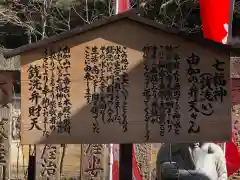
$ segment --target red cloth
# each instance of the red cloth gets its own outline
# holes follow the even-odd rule
[[[130,1],[128,0],[116,0],[116,14],[122,13],[123,12],[129,10],[130,6]]]
[[[113,168],[112,179],[115,180],[119,180],[119,170],[118,163],[119,162],[115,161],[113,162],[113,166],[112,170]]]
[[[236,171],[240,169],[240,154],[238,150],[238,146],[237,146],[235,133],[232,133],[232,142],[230,142],[226,143],[226,148],[225,152],[226,162],[228,174],[228,176],[230,176],[236,172]]]
[[[112,180],[119,180],[119,144],[113,144],[112,150],[113,152],[113,163],[112,167],[113,165],[112,170]]]
[[[227,36],[227,32],[225,27],[227,27],[229,23],[231,0],[199,0],[200,8],[200,12],[203,28],[203,34],[205,38],[221,43],[223,42],[222,40]]]

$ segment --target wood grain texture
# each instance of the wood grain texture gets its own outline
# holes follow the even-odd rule
[[[36,148],[36,179],[39,180],[59,180],[60,178],[60,145],[49,144],[47,145],[37,145]]]
[[[123,20],[101,27],[70,39],[54,44],[48,45],[57,48],[67,45],[70,47],[70,56],[71,68],[69,69],[71,82],[70,95],[70,99],[72,104],[71,115],[71,134],[53,132],[47,137],[43,137],[42,132],[37,130],[33,130],[29,131],[31,124],[28,114],[30,105],[28,100],[30,95],[28,82],[28,75],[27,70],[30,64],[35,65],[41,65],[43,61],[44,49],[38,49],[21,55],[22,113],[21,139],[23,144],[68,144],[89,143],[93,144],[100,143],[141,143],[146,142],[146,134],[143,91],[144,89],[144,70],[143,47],[147,45],[179,45],[178,52],[180,59],[180,75],[181,95],[180,99],[181,125],[180,134],[176,135],[172,132],[166,132],[164,136],[159,136],[159,126],[154,124],[149,125],[150,137],[148,143],[170,142],[209,141],[226,141],[231,139],[231,93],[229,87],[229,56],[219,51],[214,51],[185,40],[177,36],[166,33],[129,20]],[[95,46],[99,47],[104,46],[122,46],[127,47],[127,56],[129,62],[128,69],[129,84],[128,91],[128,110],[127,115],[128,129],[125,133],[118,123],[106,124],[99,121],[100,133],[93,133],[93,118],[91,112],[91,106],[87,103],[85,97],[86,83],[84,80],[84,71],[85,51],[86,45],[90,47]],[[189,84],[186,75],[187,64],[186,58],[192,55],[193,52],[200,57],[199,67],[203,73],[214,72],[212,66],[216,59],[225,62],[224,73],[224,77],[227,81],[226,87],[228,92],[222,103],[213,101],[212,106],[215,112],[211,117],[200,115],[197,120],[201,128],[201,132],[193,135],[188,134],[188,130],[190,115],[189,116],[188,93]],[[41,127],[43,127],[43,116],[38,120]]]

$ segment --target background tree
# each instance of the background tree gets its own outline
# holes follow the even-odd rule
[[[52,36],[79,26],[83,26],[85,24],[89,24],[99,19],[105,18],[114,14],[114,0],[35,0],[0,0],[0,43],[7,48],[15,48],[24,44],[35,42],[41,39]],[[189,33],[201,33],[201,21],[198,0],[131,0],[131,7],[136,8],[138,3],[139,7],[143,8],[144,12],[144,16],[169,27],[174,27],[182,31],[186,31]],[[233,35],[240,33],[237,29],[240,28],[240,1],[236,0],[235,7],[235,11],[233,27]]]

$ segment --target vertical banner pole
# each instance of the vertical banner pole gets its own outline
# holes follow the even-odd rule
[[[119,153],[119,180],[132,180],[132,148],[133,144],[120,144]],[[119,9],[123,10],[122,8],[124,7],[119,7],[119,1],[121,0],[116,0],[114,1],[115,5],[115,14],[119,14]],[[126,6],[124,9],[125,10],[126,10]]]
[[[118,7],[119,9],[118,5],[118,1],[120,0],[116,0],[114,2],[115,4],[114,5],[115,9],[114,10],[116,16],[118,13]]]
[[[132,152],[133,144],[120,144],[120,149],[119,166],[119,180],[132,180]]]
[[[138,0],[136,0],[136,4],[137,2],[136,6],[138,11],[140,10],[140,1]]]
[[[232,39],[232,25],[234,10],[235,0],[230,0],[230,4],[229,17],[228,33],[227,44],[229,44]]]
[[[234,12],[235,0],[230,0],[230,4],[231,2],[230,6],[229,19],[228,34],[227,44],[229,44],[231,41],[233,37],[232,36],[232,26],[233,16]],[[223,145],[224,156],[225,155],[226,157],[226,141]],[[231,54],[230,52],[230,56],[231,58]],[[232,128],[232,125],[231,126]]]
[[[28,176],[27,180],[37,180],[35,179],[36,175],[36,167],[35,169],[36,165],[35,167],[36,163],[36,156],[31,154],[29,157],[28,170]]]
[[[7,176],[10,180],[11,178],[11,162],[12,156],[11,158],[12,139],[12,129],[13,125],[12,127],[13,116],[12,118],[13,114],[13,103],[15,102],[14,99],[12,103],[9,103],[10,112],[9,117],[9,121],[8,128],[9,126],[8,137],[9,145],[8,162],[7,166],[8,170],[8,172],[7,170],[8,176]],[[14,97],[15,100],[15,93],[13,97]]]
[[[170,142],[169,144],[169,159],[172,164],[172,146]]]
[[[109,148],[110,152],[109,154],[110,158],[109,156],[110,161],[109,166],[110,166],[109,169],[109,180],[113,180],[113,160],[114,162],[113,157],[113,144],[110,144]]]
[[[226,141],[223,145],[223,150],[225,156],[226,154]]]
[[[81,144],[80,147],[81,154],[80,157],[80,180],[84,179],[83,178],[83,158],[84,154],[83,150],[84,152],[83,144]]]

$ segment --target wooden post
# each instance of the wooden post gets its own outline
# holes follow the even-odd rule
[[[36,156],[35,155],[31,155],[29,156],[28,171],[28,176],[27,180],[36,180],[35,177],[36,169],[35,164],[36,166]]]
[[[81,169],[81,175],[83,180],[89,180],[87,179],[96,180],[100,180],[104,179],[104,157],[104,151],[105,145],[101,144],[83,144],[83,148],[82,150],[83,154],[81,164],[82,162]]]
[[[120,149],[119,166],[119,180],[132,180],[132,152],[133,144],[120,144]]]
[[[59,180],[60,178],[60,145],[58,144],[46,144],[44,145],[36,145],[36,153],[35,158],[36,156],[36,162],[35,168],[36,166],[35,175],[35,179],[38,180],[46,180],[44,179]]]
[[[83,150],[84,152],[84,147],[83,146],[85,145],[81,144],[80,149],[81,152],[80,157],[80,180],[84,179],[83,178],[83,159],[84,154]]]
[[[0,175],[0,179],[2,180],[6,180],[10,178],[10,161],[11,143],[10,124],[10,120],[11,114],[10,110],[11,110],[9,105],[4,105],[6,106],[0,105],[1,106],[0,109],[0,168],[1,170]]]
[[[138,0],[136,0],[136,7],[138,11],[140,8],[140,1]]]

